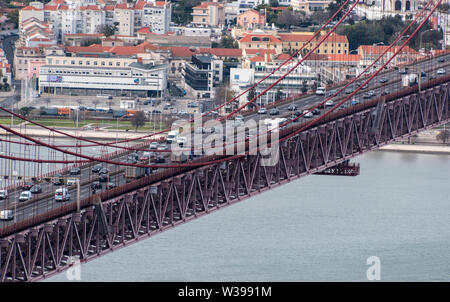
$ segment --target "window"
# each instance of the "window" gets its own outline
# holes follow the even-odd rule
[[[109,62],[109,66],[112,66],[113,64],[113,62]]]
[[[97,66],[98,64],[98,62],[96,61],[94,61],[94,65]]]
[[[101,63],[102,66],[105,66],[105,62],[103,60]]]
[[[75,63],[74,59],[73,61],[72,59],[71,64],[74,65]]]
[[[120,62],[116,62],[116,66],[120,66]]]

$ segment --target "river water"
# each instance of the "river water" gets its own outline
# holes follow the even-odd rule
[[[319,176],[309,176],[277,188],[150,238],[101,257],[81,266],[81,281],[367,281],[368,257],[377,256],[380,262],[380,276],[382,281],[450,281],[450,156],[373,152],[357,158],[361,165],[361,175],[357,177]],[[61,272],[47,281],[67,281],[66,274]]]

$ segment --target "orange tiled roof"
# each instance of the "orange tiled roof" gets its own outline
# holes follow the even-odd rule
[[[268,42],[278,44],[282,42],[279,39],[272,35],[268,34],[247,34],[247,35],[240,39],[239,42],[244,42],[248,43],[257,42],[259,41],[255,41],[251,40],[254,38],[258,38],[260,39],[260,42],[265,42],[267,41],[261,41],[264,38],[268,38],[269,40]]]
[[[214,6],[223,7],[223,5],[216,2],[203,2],[199,5],[192,8],[195,9],[205,9],[209,7],[210,6]]]
[[[241,57],[242,55],[242,51],[241,49],[225,48],[200,48],[200,53],[209,53],[215,55],[219,57]]]

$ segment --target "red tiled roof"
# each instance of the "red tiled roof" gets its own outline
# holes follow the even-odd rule
[[[99,44],[92,44],[92,45],[85,47],[87,46],[66,46],[66,51],[74,53],[87,52],[97,53],[108,52],[109,49],[110,51],[110,47],[106,47]]]
[[[158,49],[158,47],[148,42],[144,42],[136,46],[115,46],[108,50],[110,52],[117,55],[126,56],[134,55],[140,53],[145,53],[147,49],[148,50],[154,50]]]
[[[116,4],[115,7],[117,9],[132,9],[132,7],[128,7],[127,3],[118,3],[120,4]]]
[[[291,56],[288,54],[286,54],[282,53],[275,57],[275,60],[279,60],[284,61],[288,60]]]
[[[63,35],[68,36],[85,36],[96,37],[100,37],[104,36],[103,34],[91,33],[68,33]]]
[[[358,49],[358,53],[360,53],[360,49],[364,54],[381,54],[386,51],[386,49],[390,46],[384,45],[360,45]],[[405,46],[401,51],[401,53],[403,53],[418,54],[418,52],[408,46]],[[400,47],[398,46],[394,46],[387,52],[393,52],[391,53],[397,52]]]
[[[29,5],[30,6],[27,6],[23,8],[22,9],[22,10],[27,11],[40,11],[43,9],[38,9],[34,7]]]
[[[200,48],[200,53],[209,53],[215,55],[219,57],[241,57],[242,55],[242,51],[241,49],[225,48]]]
[[[196,55],[196,51],[192,51],[189,47],[171,47],[169,48],[171,51],[173,56],[176,57],[181,57],[185,58],[188,57],[192,57],[195,53]]]
[[[136,2],[134,8],[137,9],[143,9],[144,7],[147,3],[147,1],[145,0],[140,0]]]
[[[111,11],[114,10],[114,6],[110,5],[108,5],[104,7],[105,12],[107,9],[107,11]]]
[[[205,9],[209,7],[210,6],[214,6],[223,7],[223,5],[216,2],[203,2],[199,5],[192,8],[195,9]]]
[[[58,5],[50,5],[46,4],[45,6],[44,4],[44,10],[49,11],[57,11],[58,7]]]
[[[259,38],[260,40],[259,42],[263,42],[268,43],[266,42],[275,43],[277,44],[282,42],[279,39],[272,35],[268,34],[248,34],[238,41],[240,42],[253,43],[258,42],[258,41],[252,41],[253,38]],[[271,41],[262,41],[263,38],[267,38]]]

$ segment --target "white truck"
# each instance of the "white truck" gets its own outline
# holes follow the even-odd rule
[[[177,130],[173,130],[168,133],[167,138],[166,140],[168,144],[171,144],[172,142],[176,142],[178,138],[179,134],[179,131]]]
[[[411,73],[409,74],[402,75],[402,86],[404,87],[408,87],[413,85],[418,82],[418,75],[416,74]]]

